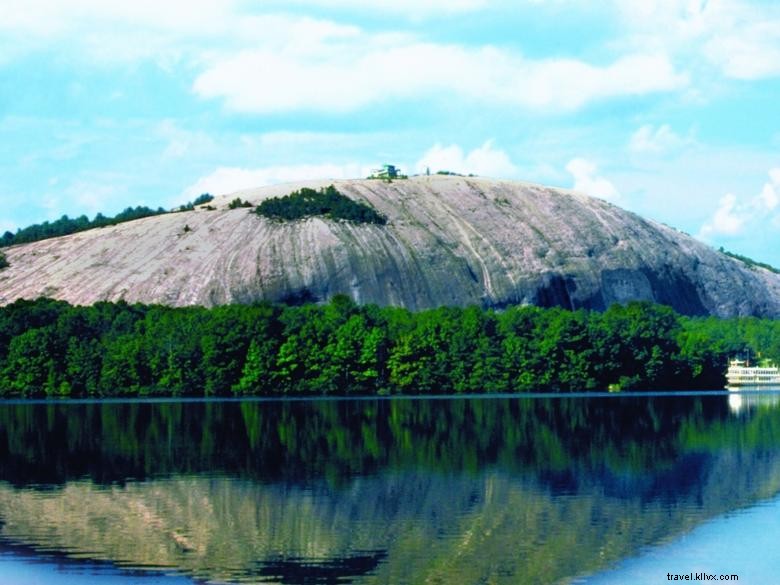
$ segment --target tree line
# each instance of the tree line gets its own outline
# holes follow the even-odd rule
[[[110,226],[138,219],[164,214],[170,212],[161,207],[154,209],[145,206],[128,207],[114,216],[106,216],[98,212],[91,221],[85,214],[73,219],[66,214],[56,220],[44,222],[17,229],[16,233],[6,231],[0,238],[0,247],[32,242],[76,233],[95,228]],[[213,196],[205,192],[193,201],[180,206],[176,211],[186,211],[193,210],[195,206],[204,204],[213,200]]]
[[[780,269],[777,268],[767,263],[757,261],[746,256],[728,251],[721,246],[718,250],[721,253],[729,257],[739,261],[749,268],[755,270],[756,266],[765,269],[776,274],[780,274]]]
[[[85,214],[75,218],[71,218],[65,215],[58,219],[50,222],[46,221],[18,229],[15,234],[7,230],[0,239],[0,246],[6,246],[37,241],[45,239],[67,235],[99,227],[103,227],[146,217],[167,213],[163,208],[154,209],[144,206],[129,207],[112,217],[105,216],[101,213],[97,213],[94,219],[90,220]]]
[[[358,306],[345,296],[336,296],[326,305],[289,306],[278,304],[230,305],[211,308],[108,303],[80,307],[49,299],[19,300],[0,309],[0,396],[107,396],[161,394],[183,396],[268,395],[343,395],[598,391],[609,389],[642,390],[722,389],[728,357],[747,351],[775,359],[780,358],[780,322],[750,318],[728,319],[682,317],[666,307],[642,302],[613,306],[603,313],[515,306],[502,311],[448,307],[416,312],[394,307]]]

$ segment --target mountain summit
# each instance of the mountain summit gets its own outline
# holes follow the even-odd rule
[[[446,305],[479,305],[492,308],[515,304],[603,309],[615,302],[647,300],[665,304],[684,314],[780,316],[780,274],[733,259],[672,228],[642,218],[605,201],[569,191],[513,181],[437,175],[391,181],[371,180],[321,181],[272,186],[221,196],[193,210],[166,214],[4,249],[11,266],[0,272],[0,304],[20,298],[52,297],[78,304],[120,300],[181,306],[270,301],[323,301],[341,292],[361,303],[402,306],[414,310]],[[387,219],[386,223],[359,223],[321,216],[292,220],[271,219],[228,203],[238,197],[255,205],[305,187],[318,188],[332,184],[340,194],[370,207]]]

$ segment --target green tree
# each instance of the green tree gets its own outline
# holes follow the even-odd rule
[[[102,358],[100,350],[100,345],[97,339],[84,339],[76,337],[69,337],[65,358],[65,369],[68,383],[74,395],[94,395],[98,393],[99,389],[102,365]]]
[[[677,338],[680,327],[677,317],[669,307],[643,302],[633,302],[626,305],[613,305],[598,319],[594,319],[591,334],[594,341],[593,361],[597,364],[597,379],[603,384],[616,384],[625,389],[659,389],[676,387],[679,383],[679,349]]]
[[[542,327],[538,323],[536,333],[540,339],[538,347],[538,358],[543,365],[539,380],[543,388],[568,391],[593,389],[597,384],[590,371],[593,358],[592,344],[588,334],[588,321],[584,311],[572,312],[556,308],[543,312]]]
[[[352,200],[339,192],[335,186],[331,185],[318,191],[313,189],[304,187],[283,197],[275,197],[264,200],[254,211],[259,215],[282,221],[290,221],[315,216],[322,216],[332,219],[337,219],[360,223],[386,224],[387,219],[367,204]]]
[[[511,307],[498,316],[498,329],[500,337],[500,348],[501,378],[503,387],[506,391],[515,392],[525,392],[539,389],[539,381],[544,372],[544,365],[541,361],[539,345],[540,337],[536,323],[540,322],[543,310],[536,307]]]
[[[150,385],[154,388],[166,389],[170,393],[175,395],[192,394],[201,394],[203,390],[202,348],[201,343],[205,310],[194,306],[178,310],[156,306],[139,325],[138,333],[141,337],[143,352],[146,357],[151,378]]]
[[[100,394],[108,396],[126,394],[138,394],[148,390],[150,386],[150,377],[147,358],[142,351],[141,338],[135,335],[129,334],[107,341],[101,348],[103,355],[100,377]]]
[[[29,330],[13,338],[10,344],[8,353],[2,372],[2,387],[6,393],[24,396],[54,395],[59,393],[61,380],[58,376],[55,359],[57,353],[54,342],[55,338],[51,327],[43,327]]]

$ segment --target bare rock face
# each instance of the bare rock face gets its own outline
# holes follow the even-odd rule
[[[666,304],[685,314],[780,316],[780,275],[760,268],[750,268],[673,229],[641,218],[599,199],[537,185],[472,177],[432,176],[385,182],[374,180],[333,181],[345,196],[369,204],[389,219],[387,225],[357,224],[320,218],[281,222],[263,218],[244,208],[229,210],[226,203],[237,196],[256,204],[265,198],[286,194],[302,186],[321,187],[332,181],[280,185],[219,197],[210,203],[218,209],[173,213],[4,249],[11,266],[0,272],[0,304],[20,298],[53,297],[81,305],[103,300],[184,305],[211,305],[269,300],[323,301],[341,292],[359,302],[403,306],[414,310],[445,305],[479,305],[492,308],[515,304],[602,309],[617,301],[648,300]]]

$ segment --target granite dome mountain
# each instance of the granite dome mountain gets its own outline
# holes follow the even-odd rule
[[[516,304],[602,309],[617,301],[647,300],[665,304],[684,314],[780,316],[780,275],[727,256],[677,230],[640,217],[607,202],[569,191],[519,182],[455,176],[422,176],[388,182],[373,180],[321,181],[272,186],[221,196],[192,211],[171,213],[3,249],[11,265],[0,272],[0,304],[44,295],[78,304],[121,300],[179,306],[272,301],[323,301],[342,292],[358,302],[402,306],[415,310],[445,305],[479,305],[493,308]],[[268,220],[245,208],[229,209],[228,202],[239,197],[255,205],[303,186],[315,188],[332,184],[346,197],[368,205],[388,219],[386,224],[363,224],[318,217],[289,221]]]

